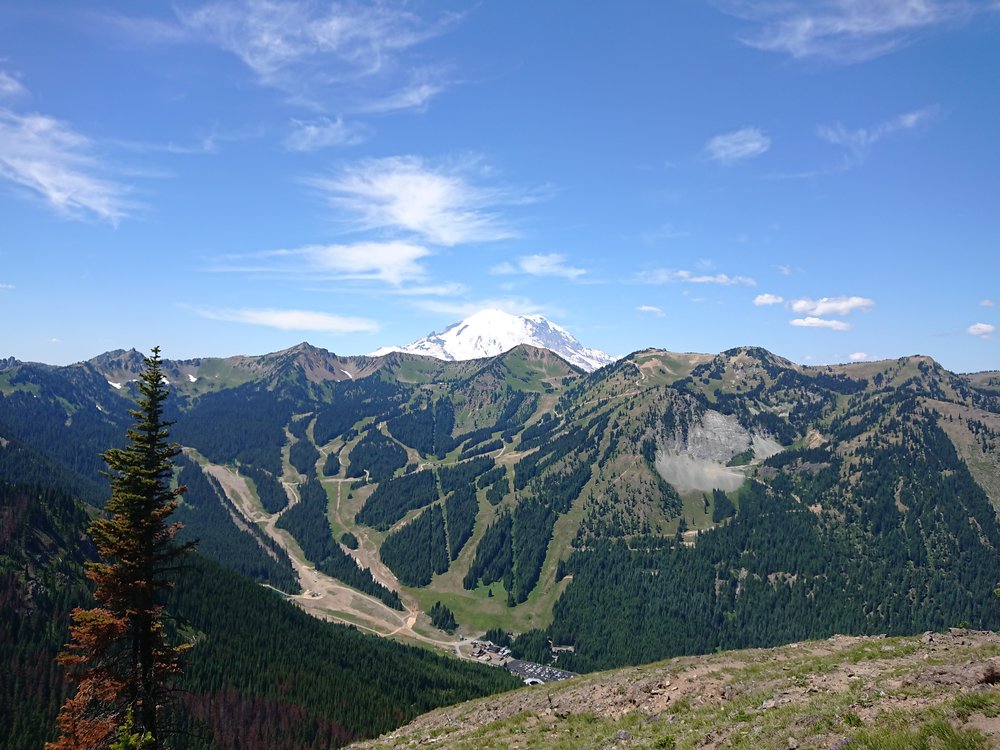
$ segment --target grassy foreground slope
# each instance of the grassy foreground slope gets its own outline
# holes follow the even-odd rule
[[[946,632],[900,638],[835,636],[827,640],[798,643],[775,649],[726,652],[700,657],[682,657],[649,665],[587,675],[561,683],[532,687],[431,712],[392,734],[351,747],[388,749],[429,744],[453,749],[548,748],[803,748],[935,748],[968,749],[1000,747],[1000,635],[990,632],[953,629]]]

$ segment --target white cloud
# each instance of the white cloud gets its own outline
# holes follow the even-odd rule
[[[792,267],[786,264],[782,264],[777,266],[778,271],[784,276],[788,276],[792,274]]]
[[[411,83],[381,98],[369,101],[359,107],[359,111],[369,114],[383,114],[396,111],[407,110],[425,110],[432,99],[444,91],[446,87],[441,83],[425,82]]]
[[[48,343],[56,345],[64,343],[63,342],[63,340],[57,337],[52,337],[47,340]]]
[[[994,307],[996,303],[990,299],[983,299],[978,303],[980,307],[985,307],[990,308]]]
[[[636,307],[636,310],[641,311],[639,312],[649,313],[657,317],[664,317],[665,313],[662,309],[656,306],[648,305],[641,305]]]
[[[565,264],[566,256],[558,253],[549,254],[534,254],[518,258],[516,265],[509,262],[503,262],[491,268],[490,273],[502,275],[520,273],[536,276],[562,277],[573,280],[585,274],[586,270]]]
[[[757,295],[752,302],[756,306],[766,306],[778,304],[784,302],[784,298],[781,296],[767,293]]]
[[[161,141],[148,141],[125,139],[113,139],[105,142],[127,151],[141,154],[154,153],[164,153],[183,156],[212,154],[219,153],[221,144],[229,143],[244,142],[260,138],[265,134],[265,129],[261,126],[245,127],[234,130],[222,131],[215,125],[206,131],[198,132],[192,138],[179,142],[171,140]]]
[[[0,290],[12,290],[16,288],[13,284],[1,283],[0,283]]]
[[[148,17],[136,17],[112,13],[96,15],[108,28],[118,32],[124,41],[145,47],[155,44],[181,44],[193,41],[198,37],[191,30],[178,23],[173,19],[167,20]]]
[[[883,138],[900,131],[911,130],[936,116],[940,111],[938,106],[929,106],[905,113],[871,127],[849,130],[840,122],[833,125],[824,125],[817,128],[818,136],[829,143],[847,148],[858,161],[864,159],[871,147]]]
[[[414,233],[435,244],[450,246],[467,243],[492,241],[513,237],[515,233],[490,209],[499,204],[516,202],[513,197],[501,189],[476,187],[468,179],[479,165],[474,160],[435,168],[414,155],[360,161],[347,167],[338,176],[308,180],[310,184],[326,193],[331,203],[351,215],[357,228],[367,230],[384,229]]]
[[[207,319],[232,322],[237,322],[285,330],[313,331],[338,334],[362,332],[374,332],[380,330],[377,321],[364,318],[340,316],[321,312],[296,310],[260,309],[199,308],[195,312]]]
[[[859,362],[869,360],[870,356],[865,352],[855,352],[849,355],[849,360],[853,362]]]
[[[418,281],[426,277],[426,271],[419,261],[433,253],[421,245],[398,241],[383,242],[361,242],[349,244],[312,245],[294,249],[283,249],[249,255],[231,256],[221,259],[211,270],[217,271],[298,276],[315,280],[375,280],[398,286],[407,282]]]
[[[94,155],[94,147],[90,140],[58,120],[39,114],[23,115],[0,108],[0,176],[42,197],[59,213],[72,218],[94,217],[116,224],[127,215],[130,206],[126,199],[129,188],[103,176],[100,160]]]
[[[0,70],[0,97],[14,97],[21,96],[27,93],[25,88],[18,79],[5,71]]]
[[[517,315],[541,314],[554,315],[558,312],[543,305],[539,305],[525,298],[499,298],[474,301],[438,300],[429,299],[419,300],[414,303],[417,308],[433,313],[464,318],[482,310],[491,309],[496,309]]]
[[[256,76],[260,83],[307,99],[334,95],[342,103],[347,99],[356,111],[375,109],[381,111],[425,106],[430,97],[442,89],[443,83],[427,79],[436,73],[425,66],[418,69],[408,57],[409,50],[446,31],[461,17],[457,14],[444,15],[432,23],[399,6],[380,3],[322,3],[293,0],[253,0],[237,2],[211,2],[192,10],[175,9],[185,35],[205,41],[237,56]],[[411,80],[416,69],[421,80]],[[372,90],[383,92],[371,99]]]
[[[979,337],[985,340],[990,338],[995,333],[996,329],[994,325],[987,323],[976,323],[967,327],[966,332],[970,335]]]
[[[797,59],[820,58],[846,64],[864,61],[889,53],[908,44],[923,32],[946,25],[966,22],[979,14],[998,10],[998,3],[973,0],[813,0],[803,3],[794,3],[781,0],[719,0],[723,9],[754,24],[758,28],[741,39],[745,44],[763,50],[783,53]]]
[[[709,157],[726,165],[742,160],[762,155],[770,148],[771,142],[769,137],[757,128],[750,127],[715,136],[706,143],[705,150]]]
[[[874,300],[858,296],[840,296],[838,297],[826,297],[816,300],[805,298],[797,299],[792,302],[792,310],[797,313],[818,316],[830,315],[845,316],[856,310],[863,311],[868,311],[875,305]]]
[[[416,297],[432,296],[449,297],[465,294],[469,289],[463,284],[455,282],[445,282],[438,284],[432,284],[403,286],[393,290],[393,294],[401,296]]]
[[[303,250],[304,254],[314,265],[317,270],[329,273],[342,274],[348,278],[375,279],[398,285],[406,281],[422,278],[426,273],[418,261],[432,253],[420,245],[402,242],[362,242],[349,245],[312,246]]]
[[[291,129],[284,141],[284,145],[287,150],[297,152],[310,152],[334,146],[347,146],[360,144],[365,138],[362,127],[345,123],[342,117],[332,120],[323,116],[315,120],[307,121],[292,119],[291,124]]]
[[[803,318],[791,319],[790,325],[798,327],[823,328],[834,330],[842,331],[850,329],[850,324],[843,321],[826,319],[810,316]]]
[[[638,278],[640,282],[652,284],[679,283],[712,284],[727,286],[739,285],[756,286],[756,281],[752,278],[738,275],[731,276],[724,273],[710,274],[696,274],[686,270],[672,270],[663,268],[640,273]]]

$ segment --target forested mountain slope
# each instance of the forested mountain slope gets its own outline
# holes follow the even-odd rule
[[[952,374],[927,357],[805,368],[759,348],[741,347],[715,355],[644,350],[587,375],[544,350],[521,346],[496,358],[452,363],[400,353],[379,357],[341,357],[304,344],[272,355],[165,363],[175,389],[173,434],[194,462],[185,481],[200,488],[182,512],[192,534],[206,537],[205,554],[293,594],[306,567],[343,580],[355,593],[353,610],[332,600],[324,611],[349,620],[377,608],[357,605],[370,595],[404,609],[407,623],[365,621],[381,633],[420,630],[429,641],[450,642],[423,614],[439,601],[453,612],[461,633],[473,635],[495,626],[514,633],[536,630],[574,652],[559,656],[559,665],[585,670],[728,647],[767,645],[835,633],[909,633],[967,622],[984,629],[1000,626],[1000,609],[991,591],[1000,581],[1000,452],[1000,391],[995,378]],[[0,436],[98,487],[97,465],[85,456],[120,436],[134,352],[115,352],[67,369],[9,362],[0,373]],[[228,478],[217,485],[198,476]]]
[[[434,707],[509,688],[517,683],[505,673],[359,633],[355,629],[324,623],[307,615],[275,593],[194,554],[171,592],[167,606],[174,637],[193,644],[170,727],[170,747],[179,749],[314,748],[338,747],[353,739],[382,733]],[[7,482],[0,485],[0,673],[0,746],[12,750],[34,750],[53,737],[55,716],[65,697],[66,683],[54,658],[66,640],[70,608],[91,605],[82,565],[94,552],[84,533],[88,515],[76,499],[62,490]]]

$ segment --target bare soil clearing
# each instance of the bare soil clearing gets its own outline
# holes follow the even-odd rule
[[[428,644],[460,655],[457,639],[431,637],[414,629],[421,611],[417,603],[405,594],[394,576],[378,557],[376,546],[361,529],[358,534],[359,549],[347,551],[382,584],[400,593],[405,608],[402,612],[389,607],[379,600],[364,594],[319,571],[308,562],[290,535],[275,526],[281,513],[269,514],[262,507],[244,478],[230,467],[206,464],[203,470],[219,481],[231,503],[245,520],[258,526],[288,552],[303,592],[288,597],[309,613],[320,618],[352,625],[379,635]],[[334,508],[338,524],[343,483],[355,481],[342,479],[323,479],[337,485],[337,498]],[[299,499],[297,487],[293,483],[283,482],[292,507]]]

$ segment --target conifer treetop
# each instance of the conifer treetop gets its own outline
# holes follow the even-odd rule
[[[167,644],[163,627],[162,593],[173,584],[169,575],[175,563],[194,543],[179,545],[173,539],[182,525],[168,521],[186,487],[172,487],[173,460],[180,452],[180,446],[168,442],[170,422],[163,420],[163,405],[170,392],[163,376],[158,346],[153,348],[138,379],[139,397],[125,446],[103,452],[112,493],[105,507],[106,515],[92,522],[89,531],[97,547],[100,559],[87,565],[87,576],[95,583],[95,609],[73,611],[72,639],[58,659],[78,685],[76,694],[65,703],[58,720],[63,737],[46,747],[56,750],[107,747],[114,737],[142,737],[143,748],[162,748],[159,715],[167,701],[171,682],[180,671],[180,655],[187,647]]]

